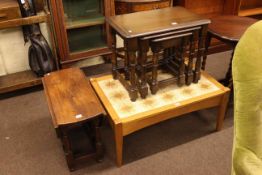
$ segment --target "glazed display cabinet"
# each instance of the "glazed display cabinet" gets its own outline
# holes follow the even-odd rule
[[[110,42],[110,38],[108,34],[108,28],[105,23],[105,17],[112,15],[114,15],[114,0],[50,0],[55,32],[56,34],[56,39],[58,47],[58,53],[60,60],[60,65],[63,67],[68,67],[77,61],[93,57],[100,56],[106,56],[112,53],[111,52],[107,44]]]

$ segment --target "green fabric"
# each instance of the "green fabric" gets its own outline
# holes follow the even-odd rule
[[[232,171],[232,175],[262,175],[262,21],[259,21],[247,30],[239,42],[235,50],[232,68],[233,72],[234,94],[234,139]]]

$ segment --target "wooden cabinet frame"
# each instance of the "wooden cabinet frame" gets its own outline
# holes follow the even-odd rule
[[[64,9],[62,0],[49,0],[50,6],[52,12],[54,28],[56,35],[56,40],[58,47],[58,53],[60,60],[60,65],[63,67],[68,67],[68,65],[77,61],[92,57],[111,54],[111,50],[109,48],[109,44],[111,40],[111,38],[109,34],[108,36],[109,30],[109,28],[106,23],[104,23],[105,27],[106,39],[105,37],[106,42],[106,46],[104,47],[91,49],[86,51],[74,53],[70,53],[68,39],[66,26],[64,16]],[[116,14],[115,13],[114,0],[102,0],[104,5],[104,9],[103,13],[105,17],[111,16]]]

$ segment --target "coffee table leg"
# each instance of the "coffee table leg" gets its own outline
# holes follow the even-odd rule
[[[115,127],[115,138],[116,154],[116,162],[118,167],[122,166],[122,162],[123,148],[123,139],[122,124],[120,123],[118,124],[116,124]]]
[[[221,97],[221,101],[219,106],[217,118],[216,131],[220,131],[222,129],[223,123],[225,116],[226,111],[228,104],[229,97],[230,93],[230,90],[227,90],[223,96]]]

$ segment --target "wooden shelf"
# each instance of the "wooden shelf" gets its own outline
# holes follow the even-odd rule
[[[40,23],[48,21],[48,15],[50,14],[42,14],[44,15],[39,15],[30,17],[14,19],[1,22],[0,23],[0,29],[4,29],[9,28],[22,26],[24,25],[28,25],[36,23]]]
[[[105,22],[104,16],[103,14],[102,1],[94,0],[85,1],[81,1],[63,0],[64,13],[64,17],[66,22],[65,27],[67,30],[71,29],[80,28],[97,25],[102,24]]]
[[[262,7],[258,7],[260,8],[245,9],[241,9],[238,14],[240,16],[249,16],[258,15],[262,14]]]
[[[105,17],[103,15],[99,14],[98,14],[91,18],[90,17],[86,18],[88,17],[81,17],[70,19],[69,18],[66,22],[66,29],[68,30],[72,29],[81,28],[92,26],[104,24],[105,22]]]
[[[3,94],[9,92],[35,86],[41,84],[41,77],[37,77],[31,70],[26,70],[28,71],[24,71],[10,74],[6,75],[0,76],[0,94]],[[43,11],[35,16],[20,18],[2,21],[0,23],[0,30],[2,29],[18,27],[28,25],[45,22],[48,23],[50,22],[50,12],[46,9],[44,7]]]
[[[36,76],[31,70],[27,70],[29,71],[24,71],[7,75],[1,76],[0,77],[0,94],[1,94],[25,88],[30,87],[41,84],[41,78]]]

